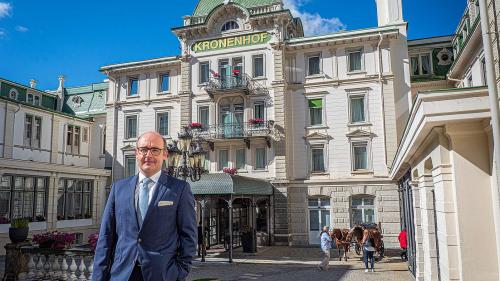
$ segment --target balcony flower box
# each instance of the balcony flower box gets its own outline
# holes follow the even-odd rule
[[[237,174],[237,169],[233,168],[223,168],[223,172],[228,174],[233,175]]]
[[[190,128],[193,129],[202,129],[203,125],[202,124],[197,122],[194,122],[190,124]]]
[[[233,71],[232,69],[233,76],[238,77],[240,74],[240,70],[236,69],[234,69]]]
[[[264,123],[264,119],[260,118],[256,118],[254,119],[250,119],[248,120],[249,124],[254,125],[263,125]]]
[[[67,248],[74,243],[76,239],[76,235],[74,233],[70,233],[53,231],[54,232],[48,232],[40,234],[33,235],[33,240],[40,248],[53,249],[63,249]]]

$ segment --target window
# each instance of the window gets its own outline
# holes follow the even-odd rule
[[[11,89],[9,92],[9,98],[15,100],[17,100],[18,94],[17,90],[15,89]]]
[[[309,99],[308,102],[309,111],[310,123],[311,126],[320,125],[322,125],[322,116],[323,112],[322,99]]]
[[[106,128],[103,124],[101,131],[101,141],[100,143],[101,147],[101,151],[102,155],[105,155],[106,153]]]
[[[362,57],[362,52],[359,48],[358,50],[348,51],[348,72],[352,72],[361,71],[363,70]]]
[[[125,177],[127,177],[134,176],[136,173],[136,160],[135,156],[126,156],[125,159]]]
[[[82,133],[82,142],[88,142],[88,128],[86,127],[84,127]]]
[[[79,154],[80,140],[80,127],[72,125],[68,125],[67,128],[66,153],[76,154]]]
[[[47,212],[48,178],[44,177],[36,177],[21,175],[4,175],[0,177],[0,223],[8,223],[11,219],[18,218],[25,218],[31,221],[46,221]]]
[[[40,106],[40,96],[32,93],[28,93],[26,96],[26,102],[29,104],[37,106]]]
[[[202,124],[202,128],[203,130],[207,130],[209,127],[209,107],[207,106],[200,106],[198,109],[198,122]]]
[[[264,60],[263,55],[255,55],[251,58],[253,58],[253,77],[263,77],[264,75]]]
[[[311,172],[315,173],[316,172],[324,172],[325,170],[324,155],[324,146],[322,145],[316,145],[311,147]]]
[[[87,219],[92,217],[92,204],[93,184],[91,180],[73,179],[60,179],[59,182],[58,194],[57,217],[58,220]]]
[[[169,90],[169,75],[168,73],[164,73],[159,75],[159,86],[160,92],[168,92]]]
[[[314,54],[316,55],[311,55],[307,57],[307,74],[308,76],[317,75],[321,73],[320,61],[320,55],[318,54]]]
[[[40,117],[35,116],[27,114],[25,115],[24,136],[24,146],[40,148],[41,138],[41,130],[42,118]]]
[[[209,72],[210,74],[209,66],[209,62],[200,62],[199,67],[199,82],[200,84],[207,83],[209,80]]]
[[[136,78],[130,78],[129,81],[129,95],[127,96],[137,96],[138,94],[138,79]]]
[[[266,148],[256,148],[255,151],[255,170],[264,170],[266,167],[266,161],[267,163],[266,156]]]
[[[366,122],[366,116],[365,111],[366,113],[365,100],[365,95],[353,95],[349,97],[350,111],[350,123]]]
[[[245,154],[246,150],[243,148],[241,149],[237,149],[236,152],[236,169],[240,170],[241,169],[245,169]]]
[[[230,21],[226,22],[222,27],[221,30],[222,32],[236,29],[239,29],[239,24],[235,21]]]
[[[357,196],[351,199],[351,211],[352,217],[351,221],[353,225],[358,225],[362,223],[375,223],[375,215],[374,198],[371,196],[365,196],[361,197]]]
[[[127,139],[132,139],[137,137],[137,117],[136,115],[132,115],[130,116],[126,116],[126,126],[125,131],[126,129],[125,135]]]
[[[319,198],[308,198],[309,220],[309,230],[317,232],[318,235],[324,225],[330,225],[330,209],[331,207],[330,198],[321,197]],[[314,239],[319,240],[317,235]]]
[[[369,168],[368,165],[368,143],[365,141],[361,142],[353,142],[352,145],[353,167],[354,172],[355,171],[362,170],[366,170]]]
[[[164,136],[168,136],[169,134],[169,116],[168,112],[160,112],[162,113],[157,113],[156,119],[157,121],[157,131],[160,135]]]
[[[254,103],[254,117],[255,119],[259,118],[260,119],[265,120],[265,111],[264,102],[259,101]]]
[[[432,66],[430,58],[430,54],[426,53],[427,54],[421,54],[410,57],[411,74],[412,76],[423,75],[428,75],[432,74]]]
[[[222,168],[227,168],[228,166],[228,150],[219,150],[218,156],[218,170],[221,171],[224,169]]]

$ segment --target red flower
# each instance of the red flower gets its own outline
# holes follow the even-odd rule
[[[234,69],[232,72],[234,76],[238,76],[240,74],[240,70],[238,69]]]
[[[214,71],[213,76],[217,78],[220,77],[219,73],[215,72]]]
[[[202,128],[203,126],[202,124],[197,122],[193,122],[192,124],[191,122],[190,128],[195,129]]]
[[[233,168],[229,168],[225,167],[227,168],[223,168],[223,172],[228,174],[233,175],[237,174],[237,169]]]
[[[264,119],[260,118],[256,118],[254,119],[249,119],[249,123],[253,125],[258,124],[260,124],[264,123]]]

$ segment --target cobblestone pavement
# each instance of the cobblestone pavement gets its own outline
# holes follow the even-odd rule
[[[348,262],[338,261],[337,250],[332,250],[332,256],[329,271],[322,271],[317,268],[321,255],[318,249],[312,248],[301,248],[279,247],[260,248],[258,255],[245,255],[237,250],[234,254],[234,261],[231,265],[227,261],[227,253],[212,254],[207,256],[207,260],[204,264],[197,259],[193,265],[193,269],[188,278],[191,281],[207,278],[211,280],[257,280],[282,281],[337,280],[348,281],[352,280],[403,281],[409,281],[413,279],[407,269],[407,265],[398,257],[387,257],[376,263],[374,273],[365,273],[363,264],[359,257],[350,252]]]

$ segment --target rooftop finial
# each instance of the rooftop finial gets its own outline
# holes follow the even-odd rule
[[[31,88],[36,88],[37,82],[37,80],[33,79],[32,78],[29,82]]]

